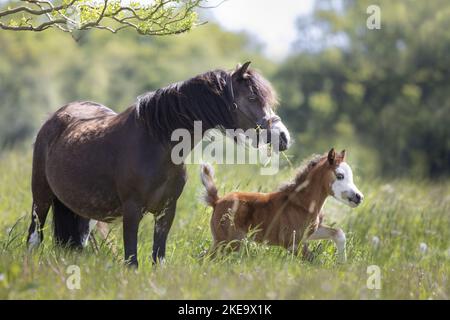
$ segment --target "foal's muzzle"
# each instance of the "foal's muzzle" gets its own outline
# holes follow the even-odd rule
[[[349,202],[353,203],[356,207],[357,206],[363,202],[364,196],[360,193],[356,192],[354,193],[353,193],[351,197],[348,198]]]

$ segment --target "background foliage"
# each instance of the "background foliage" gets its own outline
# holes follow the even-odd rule
[[[310,21],[298,21],[302,36],[296,45],[302,52],[293,56],[281,66],[276,76],[276,81],[284,99],[282,114],[296,120],[291,126],[300,133],[300,148],[305,145],[316,145],[325,135],[333,141],[354,141],[373,151],[367,161],[378,161],[382,173],[433,177],[450,174],[450,100],[448,96],[450,92],[450,31],[449,24],[450,4],[446,1],[352,1],[343,1],[340,9],[330,5],[331,1],[320,1]],[[378,4],[381,9],[382,26],[380,30],[369,30],[365,25],[367,15],[363,14],[369,4]],[[321,36],[314,38],[306,36],[311,29]]]
[[[279,91],[282,105],[279,111],[294,134],[296,142],[291,152],[300,157],[336,145],[355,150],[355,155],[371,174],[398,175],[410,175],[433,178],[450,175],[450,83],[449,78],[450,54],[450,4],[446,0],[424,1],[376,1],[382,9],[382,30],[369,30],[366,26],[366,7],[374,1],[321,1],[317,2],[312,16],[298,20],[299,39],[290,56],[283,61],[275,63],[263,57],[259,46],[250,35],[226,32],[214,23],[196,28],[187,34],[168,37],[143,37],[131,32],[114,35],[94,31],[84,34],[78,43],[61,32],[28,33],[0,32],[0,147],[12,146],[33,136],[47,114],[65,103],[75,100],[95,100],[120,111],[132,103],[139,94],[214,68],[232,68],[236,63],[249,59],[271,79]]]
[[[250,35],[226,32],[213,22],[181,35],[166,37],[144,37],[125,31],[117,35],[94,31],[83,34],[79,43],[61,32],[24,33],[0,31],[0,298],[115,299],[132,298],[195,299],[199,298],[304,299],[346,298],[361,299],[449,299],[450,250],[449,241],[450,184],[446,179],[450,173],[450,58],[450,3],[444,0],[422,1],[334,1],[318,0],[313,15],[298,20],[299,40],[286,60],[274,62],[262,56],[260,45]],[[278,110],[296,141],[287,153],[295,167],[306,154],[323,152],[331,147],[347,148],[357,184],[366,196],[363,205],[354,210],[334,201],[326,202],[326,224],[340,226],[347,234],[349,263],[340,266],[335,263],[334,246],[329,240],[313,244],[316,257],[313,262],[305,262],[284,250],[245,241],[241,251],[215,261],[199,259],[200,253],[209,247],[211,240],[209,225],[210,211],[199,199],[203,189],[198,179],[198,165],[187,166],[190,178],[178,204],[177,215],[169,237],[166,265],[153,269],[148,258],[151,252],[153,223],[151,219],[144,218],[140,228],[139,259],[142,267],[136,272],[122,267],[121,223],[113,224],[112,239],[119,251],[113,252],[103,243],[97,253],[90,247],[82,252],[71,252],[52,245],[51,224],[46,225],[44,242],[34,254],[28,254],[25,243],[30,214],[31,143],[36,131],[49,114],[71,100],[94,100],[121,111],[131,104],[138,95],[213,68],[233,68],[235,63],[251,60],[278,89],[282,105]],[[269,178],[259,175],[257,166],[222,166],[216,170],[220,194],[234,190],[267,192],[293,176],[295,169],[286,165],[277,175]],[[382,10],[382,30],[366,29],[366,9],[369,4],[379,4]],[[81,290],[67,290],[67,265],[82,265]],[[367,265],[379,265],[382,275],[382,290],[367,290]]]
[[[122,227],[120,221],[109,225],[113,230],[109,237],[116,246],[116,253],[96,235],[101,250],[95,251],[91,245],[81,252],[61,249],[53,244],[51,223],[47,223],[44,232],[44,243],[30,255],[26,248],[26,237],[30,219],[31,194],[28,190],[31,171],[31,153],[15,150],[4,155],[0,163],[0,299],[283,299],[450,299],[450,293],[450,214],[450,182],[431,182],[398,179],[391,181],[356,178],[356,184],[365,194],[364,203],[356,210],[331,199],[325,203],[325,223],[343,229],[346,233],[348,262],[343,265],[336,263],[335,246],[330,240],[310,243],[316,258],[311,262],[305,261],[280,247],[267,246],[244,240],[241,251],[213,260],[200,258],[201,254],[210,247],[212,238],[209,223],[212,210],[199,200],[204,189],[198,177],[199,165],[188,165],[188,183],[177,204],[177,213],[167,243],[166,264],[152,269],[150,256],[153,242],[153,220],[151,215],[144,217],[140,225],[138,253],[140,265],[139,270],[130,270],[123,265]],[[295,175],[295,169],[286,168],[273,177],[261,176],[257,167],[248,165],[223,165],[216,167],[216,180],[220,195],[232,191],[256,191],[269,192]],[[370,290],[367,286],[367,267],[371,265],[379,266],[381,273],[381,290]],[[69,290],[65,283],[71,274],[67,268],[72,265],[80,266],[80,290]]]

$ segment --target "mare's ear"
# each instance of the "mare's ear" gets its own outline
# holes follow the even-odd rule
[[[328,157],[327,158],[330,165],[334,165],[335,163],[336,155],[336,153],[333,147],[328,153]]]
[[[345,161],[346,159],[346,150],[345,149],[341,151],[340,156],[342,161]]]
[[[244,79],[246,78],[245,73],[246,73],[251,62],[252,61],[248,61],[242,65],[238,64],[234,73],[233,72],[233,77],[235,77],[235,79]]]

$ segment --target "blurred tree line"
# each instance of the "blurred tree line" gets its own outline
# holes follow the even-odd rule
[[[6,32],[0,31],[0,149],[16,145],[31,138],[48,114],[69,101],[80,100],[94,100],[120,111],[132,104],[138,95],[211,69],[220,68],[232,68],[238,62],[249,60],[273,82],[280,95],[281,106],[278,111],[297,140],[290,152],[300,157],[326,150],[332,145],[348,149],[365,171],[387,175],[411,175],[425,177],[441,177],[450,175],[450,3],[444,0],[426,1],[390,1],[318,0],[313,15],[299,18],[299,39],[289,57],[284,61],[276,63],[263,57],[259,44],[250,35],[226,32],[213,22],[185,34],[167,37],[143,37],[131,32],[114,35],[96,31],[83,34],[78,43],[63,33],[51,31],[40,33]],[[366,27],[367,7],[375,3],[381,7],[381,30],[370,30]]]
[[[379,164],[377,169],[388,175],[404,174],[433,177],[448,176],[450,171],[450,2],[445,0],[423,1],[383,1],[363,0],[317,1],[313,15],[309,18],[299,20],[300,38],[296,45],[298,52],[281,65],[274,79],[284,102],[280,112],[283,117],[296,120],[290,122],[292,130],[299,132],[298,147],[316,150],[333,142],[343,146],[354,144],[364,151],[361,156],[364,163]],[[374,4],[381,8],[381,30],[370,30],[366,27],[367,7]]]
[[[52,30],[40,33],[0,31],[0,149],[16,144],[33,134],[48,114],[68,102],[78,100],[92,100],[106,105],[117,111],[121,111],[133,103],[138,95],[167,85],[173,82],[186,79],[210,69],[223,68],[232,68],[240,61],[252,59],[255,65],[269,73],[273,72],[275,65],[255,52],[258,44],[250,41],[245,34],[236,34],[224,31],[216,24],[210,23],[185,34],[162,37],[145,37],[131,31],[124,31],[115,35],[102,31],[91,31],[83,33],[78,43],[62,32]]]

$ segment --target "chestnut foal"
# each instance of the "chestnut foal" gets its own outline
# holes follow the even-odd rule
[[[213,179],[213,168],[208,164],[203,164],[201,170],[201,180],[206,189],[205,201],[214,208],[211,220],[211,227],[213,238],[212,252],[214,253],[221,246],[229,244],[233,250],[239,249],[239,242],[253,229],[255,233],[254,237],[257,242],[266,242],[271,245],[282,246],[297,253],[300,244],[304,243],[304,254],[307,250],[306,242],[312,240],[330,239],[334,241],[337,247],[338,262],[346,262],[345,246],[346,240],[344,232],[340,229],[332,228],[322,224],[323,216],[322,207],[327,197],[331,195],[338,200],[352,207],[358,206],[363,201],[363,196],[353,182],[352,168],[345,162],[345,150],[338,154],[332,148],[327,155],[313,157],[304,168],[299,171],[294,181],[271,193],[232,192],[219,199]]]

